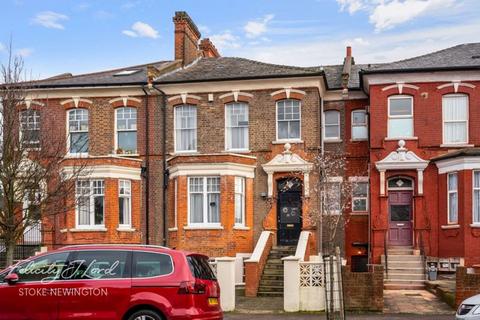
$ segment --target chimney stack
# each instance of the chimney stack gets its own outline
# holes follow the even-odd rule
[[[211,58],[212,57],[216,58],[220,57],[220,55],[218,51],[214,45],[209,38],[204,38],[206,39],[202,39],[199,46],[203,57]]]
[[[351,46],[347,46],[346,49],[346,57],[351,57],[352,55],[352,50]]]
[[[175,60],[181,60],[183,66],[190,64],[198,58],[200,54],[198,46],[198,43],[201,37],[201,35],[197,27],[193,21],[188,14],[184,11],[176,11],[173,20],[175,28]]]
[[[346,49],[346,56],[344,60],[342,75],[342,88],[348,90],[348,85],[351,74],[352,65],[354,64],[354,60],[352,56],[352,50],[351,46],[347,46]]]

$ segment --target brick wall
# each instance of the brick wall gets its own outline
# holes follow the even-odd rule
[[[480,294],[480,272],[479,268],[475,269],[476,273],[467,273],[467,268],[458,266],[456,273],[456,287],[455,306],[458,307],[462,301],[470,297],[475,295]]]
[[[342,271],[345,306],[346,310],[351,311],[373,311],[382,312],[384,303],[383,294],[383,266],[374,264],[372,272],[363,272],[355,273],[350,271],[350,266],[342,267]]]

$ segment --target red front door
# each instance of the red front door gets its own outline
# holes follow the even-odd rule
[[[389,245],[396,245],[407,246],[412,245],[412,191],[389,191]]]

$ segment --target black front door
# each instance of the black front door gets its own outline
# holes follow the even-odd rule
[[[301,184],[295,180],[283,180],[278,183],[277,223],[278,231],[278,245],[296,245],[298,242],[302,227],[302,203],[301,194],[302,196]]]

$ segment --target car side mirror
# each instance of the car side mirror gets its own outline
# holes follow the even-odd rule
[[[19,280],[19,278],[17,274],[15,273],[10,273],[4,278],[4,282],[6,282],[11,285],[16,284]]]

